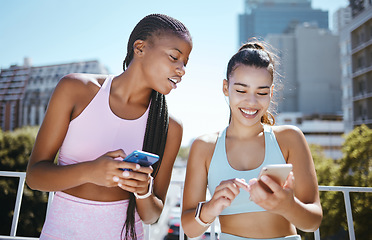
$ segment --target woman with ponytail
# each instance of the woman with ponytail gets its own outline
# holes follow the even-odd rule
[[[129,239],[144,239],[143,223],[152,224],[158,220],[163,209],[174,162],[180,146],[182,137],[182,125],[175,119],[169,116],[165,97],[171,90],[175,89],[185,73],[185,69],[192,46],[191,34],[180,21],[166,15],[152,14],[143,18],[134,28],[129,38],[127,52],[123,65],[125,71],[117,76],[109,76],[73,73],[62,78],[56,87],[51,99],[33,149],[28,165],[26,179],[27,183],[32,189],[56,192],[43,227],[40,239],[90,239],[106,239],[110,240]],[[134,150],[141,150],[156,154],[160,157],[158,162],[151,167],[144,167],[137,164],[121,161]],[[58,152],[58,164],[53,163]]]
[[[281,240],[301,240],[295,228],[305,231],[314,231],[319,227],[322,217],[322,211],[320,203],[315,170],[311,154],[303,134],[298,128],[291,126],[275,126],[275,119],[269,110],[273,103],[274,89],[278,86],[275,66],[274,56],[267,48],[268,44],[256,41],[244,44],[230,60],[227,69],[227,76],[223,83],[223,94],[229,98],[230,116],[229,125],[222,132],[202,136],[196,139],[191,147],[187,167],[183,199],[182,224],[185,233],[190,237],[200,236],[218,216],[221,226],[220,240],[270,239]],[[259,173],[265,165],[292,164],[293,168],[282,185],[269,175],[259,178]],[[206,192],[208,188],[211,198],[206,202]]]

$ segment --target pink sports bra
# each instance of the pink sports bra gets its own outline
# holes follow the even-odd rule
[[[79,116],[72,120],[69,125],[68,130],[59,152],[58,161],[58,165],[66,165],[93,160],[110,151],[122,149],[128,154],[135,150],[142,150],[149,109],[140,117],[134,120],[129,120],[123,119],[115,115],[112,111],[109,104],[109,99],[112,80],[114,76],[108,76],[97,94]]]

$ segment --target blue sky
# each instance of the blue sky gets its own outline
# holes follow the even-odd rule
[[[186,1],[166,0],[155,1],[151,0],[133,1],[121,0],[17,0],[0,0],[0,68],[7,68],[13,64],[23,65],[23,57],[31,57],[33,65],[37,66],[91,60],[98,60],[108,68],[111,74],[120,74],[122,70],[122,61],[126,54],[126,45],[131,31],[139,20],[150,13],[164,13],[176,18],[183,22],[189,29],[193,38],[194,46],[183,82],[167,96],[170,113],[180,119],[184,126],[184,136],[182,144],[187,145],[194,138],[202,134],[221,130],[226,126],[228,119],[228,106],[222,93],[222,82],[228,60],[236,51],[238,47],[238,15],[244,12],[244,0],[190,0]],[[312,0],[312,8],[326,10],[331,14],[340,7],[348,6],[348,0]]]

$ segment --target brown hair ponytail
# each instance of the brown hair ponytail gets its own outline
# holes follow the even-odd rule
[[[272,52],[267,49],[271,48],[267,43],[261,42],[255,40],[250,42],[243,44],[235,55],[233,55],[228,64],[227,70],[227,74],[226,78],[227,82],[237,67],[241,66],[239,65],[252,66],[258,68],[265,68],[270,74],[272,79],[273,85],[274,83],[277,89],[280,84],[279,83],[278,74],[276,68],[277,61],[275,61],[276,55]],[[275,123],[275,118],[272,113],[268,110],[261,118],[261,122],[265,124],[274,125]],[[272,101],[271,104],[272,109],[274,104],[276,106],[276,102]]]

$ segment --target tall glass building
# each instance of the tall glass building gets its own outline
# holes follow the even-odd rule
[[[300,23],[309,22],[313,24],[315,23],[319,28],[328,29],[328,11],[311,9],[311,0],[245,0],[245,13],[240,15],[239,16],[239,41],[238,45],[240,45],[252,37],[265,38],[267,34],[278,34],[291,32],[296,25]]]

